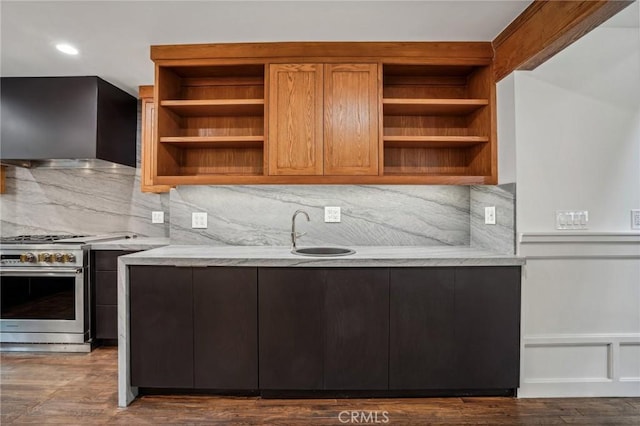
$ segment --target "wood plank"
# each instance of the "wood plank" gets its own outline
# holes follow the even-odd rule
[[[492,41],[495,50],[494,67],[495,80],[499,81],[515,70],[532,70],[577,40],[632,3],[632,0],[594,0],[572,1],[556,1],[536,0]]]
[[[383,99],[383,107],[385,115],[466,115],[476,110],[489,104],[488,99],[396,99]]]
[[[207,166],[184,168],[184,174],[158,177],[159,183],[172,183],[176,185],[224,185],[239,184],[243,185],[304,184],[320,184],[324,185],[343,184],[392,184],[407,185],[411,184],[424,185],[478,185],[489,184],[493,178],[489,176],[465,175],[466,171],[464,166],[453,167],[447,166],[431,170],[427,168],[385,166],[384,176],[298,176],[294,179],[290,176],[262,176],[262,167],[248,165],[244,169],[239,167],[233,168],[226,164],[222,158],[220,167]],[[188,150],[187,152],[195,157],[200,150]],[[430,151],[447,151],[439,149],[434,149]],[[194,174],[199,170],[202,174],[198,175]],[[258,155],[262,150],[258,150]]]
[[[385,146],[389,147],[406,148],[457,148],[477,145],[478,144],[485,144],[489,141],[489,137],[479,136],[385,136],[384,138]]]
[[[0,166],[0,194],[1,194],[5,193],[6,189],[6,166]]]
[[[140,87],[139,85],[139,90],[138,95],[139,99],[146,99],[148,98],[153,99],[154,95],[153,93],[154,91],[154,86],[152,85],[141,85]]]
[[[345,410],[378,412],[380,421],[382,411],[387,411],[390,425],[458,424],[581,424],[636,424],[640,413],[640,398],[540,398],[522,399],[506,397],[423,398],[279,399],[264,399],[257,397],[198,395],[149,395],[139,398],[126,409],[117,408],[117,348],[100,347],[88,354],[68,354],[0,353],[0,362],[2,366],[0,423],[5,424],[123,424],[133,425],[156,424],[244,424],[333,425],[340,424],[339,413]]]
[[[262,58],[271,60],[277,58],[334,57],[381,57],[385,58],[402,57],[449,59],[449,63],[458,59],[491,59],[493,55],[492,43],[486,42],[274,42],[272,43],[233,43],[211,44],[157,45],[151,47],[151,59],[156,62],[163,60],[188,60],[214,58],[218,60],[242,58]]]
[[[164,137],[160,138],[160,142],[164,144],[170,144],[176,146],[187,148],[252,148],[261,147],[264,141],[264,136],[189,136],[187,137]]]
[[[264,113],[264,99],[218,99],[204,100],[196,99],[194,100],[161,100],[160,105],[169,109],[180,116],[198,116],[202,117],[211,116],[262,116]]]

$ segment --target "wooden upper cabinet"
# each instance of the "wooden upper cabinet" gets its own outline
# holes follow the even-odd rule
[[[323,68],[321,64],[271,64],[270,69],[269,130],[269,175],[323,175],[323,129],[322,122],[323,100]]]
[[[378,64],[272,64],[270,68],[269,133],[269,175],[378,175]]]
[[[324,175],[378,175],[378,64],[326,64],[325,68],[324,103],[324,127],[325,131],[324,146]]]
[[[154,102],[143,114],[155,115],[152,129],[143,127],[144,139],[151,142],[143,155],[143,168],[154,185],[221,184],[497,184],[497,146],[493,49],[490,42],[295,42],[291,43],[241,43],[194,45],[152,46],[151,55],[156,67]],[[145,167],[146,158],[150,158],[151,167]]]

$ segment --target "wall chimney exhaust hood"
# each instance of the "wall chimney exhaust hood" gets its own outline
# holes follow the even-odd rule
[[[96,76],[76,77],[0,77],[0,163],[28,167],[51,167],[78,168],[136,166],[137,99]]]

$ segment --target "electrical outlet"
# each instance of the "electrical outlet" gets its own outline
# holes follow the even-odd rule
[[[152,211],[152,223],[155,224],[160,224],[164,223],[164,212],[162,211]]]
[[[325,216],[324,221],[327,222],[335,223],[337,222],[341,222],[341,208],[339,207],[325,207]]]
[[[496,223],[496,211],[495,206],[491,206],[489,207],[485,207],[485,224],[495,225]]]
[[[632,210],[631,211],[631,229],[640,229],[640,209],[634,209]]]
[[[205,212],[192,212],[192,228],[197,229],[206,229],[207,227],[207,213]]]
[[[588,229],[588,222],[589,218],[588,211],[556,211],[556,229],[561,230],[583,230]]]

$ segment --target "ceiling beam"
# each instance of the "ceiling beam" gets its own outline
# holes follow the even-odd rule
[[[494,54],[494,70],[496,82],[500,80],[515,70],[532,70],[632,3],[634,0],[572,0],[568,1],[560,0],[534,0],[532,4],[525,10],[493,40]]]

